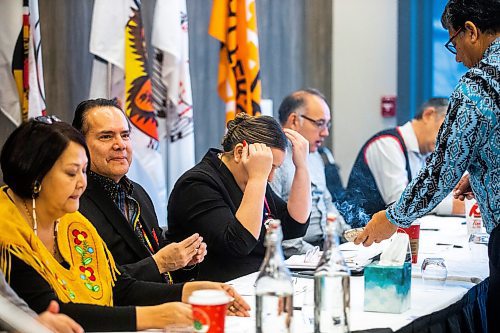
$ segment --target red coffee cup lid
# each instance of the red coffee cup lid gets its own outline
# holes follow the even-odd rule
[[[226,304],[232,301],[232,298],[225,293],[224,291],[220,290],[206,289],[208,290],[200,290],[194,291],[188,299],[188,303],[195,305],[219,305]]]

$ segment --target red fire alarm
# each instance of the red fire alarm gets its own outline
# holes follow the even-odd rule
[[[381,113],[382,117],[386,118],[393,117],[396,115],[396,96],[382,96],[381,99]]]

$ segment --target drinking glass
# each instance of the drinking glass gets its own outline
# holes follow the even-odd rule
[[[440,289],[444,287],[446,281],[447,275],[447,268],[445,264],[445,260],[442,258],[426,258],[423,262],[421,267],[421,271],[422,277],[424,284],[427,288],[434,289]]]
[[[469,236],[469,241],[468,241],[470,253],[472,258],[477,261],[482,262],[488,261],[488,250],[489,234],[485,233],[474,233]]]

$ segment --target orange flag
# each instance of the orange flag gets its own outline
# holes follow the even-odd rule
[[[260,68],[255,0],[214,0],[209,28],[209,34],[221,42],[218,81],[218,92],[221,98],[226,104],[226,122],[234,118],[236,113],[244,112],[250,115],[258,115],[262,112],[260,108],[261,92]]]

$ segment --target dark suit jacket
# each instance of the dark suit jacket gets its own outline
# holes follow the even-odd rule
[[[103,187],[89,175],[87,188],[80,200],[80,206],[79,210],[96,228],[108,247],[118,265],[131,276],[139,280],[157,282],[165,282],[164,278],[160,273],[154,260],[142,242],[137,237],[128,221],[113,201],[104,191]],[[149,196],[138,183],[132,182],[134,186],[132,196],[140,205],[140,220],[149,239],[153,240],[153,229],[156,233],[159,243],[159,247],[155,242],[151,242],[155,252],[169,243],[158,223],[153,204]],[[180,270],[172,273],[174,282],[188,281],[197,270]]]

